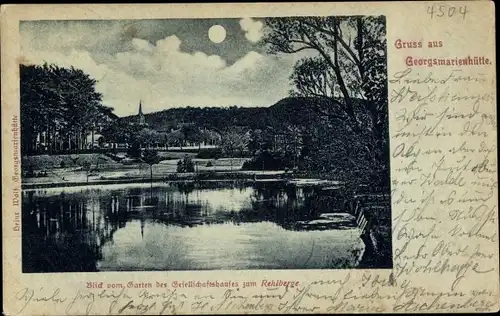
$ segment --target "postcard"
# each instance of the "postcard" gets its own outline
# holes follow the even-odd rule
[[[489,1],[417,2],[302,3],[43,5],[6,5],[1,7],[1,43],[3,312],[7,315],[92,315],[392,313],[476,313],[500,310],[498,212],[496,80],[494,3]]]

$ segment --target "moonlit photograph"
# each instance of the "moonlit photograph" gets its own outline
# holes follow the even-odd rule
[[[258,18],[131,20],[45,20],[20,22],[20,118],[22,189],[22,273],[280,269],[392,269],[386,22],[386,16],[262,17]]]

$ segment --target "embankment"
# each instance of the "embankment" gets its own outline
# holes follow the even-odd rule
[[[248,181],[252,182],[274,181],[285,181],[281,176],[285,173],[281,171],[269,172],[230,171],[230,172],[174,173],[155,175],[152,178],[148,177],[127,177],[127,176],[112,178],[106,178],[106,173],[101,173],[100,177],[87,180],[84,177],[76,180],[62,180],[58,178],[52,177],[41,179],[44,182],[33,182],[40,179],[27,178],[22,184],[22,189],[34,189],[58,187],[69,187],[74,186],[97,185],[116,184],[135,183],[151,183],[178,181],[187,181],[191,182],[198,181]]]

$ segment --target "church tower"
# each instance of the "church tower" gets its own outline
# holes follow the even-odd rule
[[[142,111],[142,102],[141,100],[139,104],[138,119],[138,124],[141,125],[145,125],[145,119],[144,115]]]

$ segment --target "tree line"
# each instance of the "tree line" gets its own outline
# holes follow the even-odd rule
[[[21,149],[23,154],[42,152],[51,153],[65,150],[82,149],[88,147],[87,135],[92,134],[102,125],[112,120],[114,116],[112,108],[102,105],[102,95],[95,90],[96,80],[92,78],[81,70],[73,67],[67,68],[47,64],[41,65],[24,65],[20,64],[20,99],[21,121]]]

